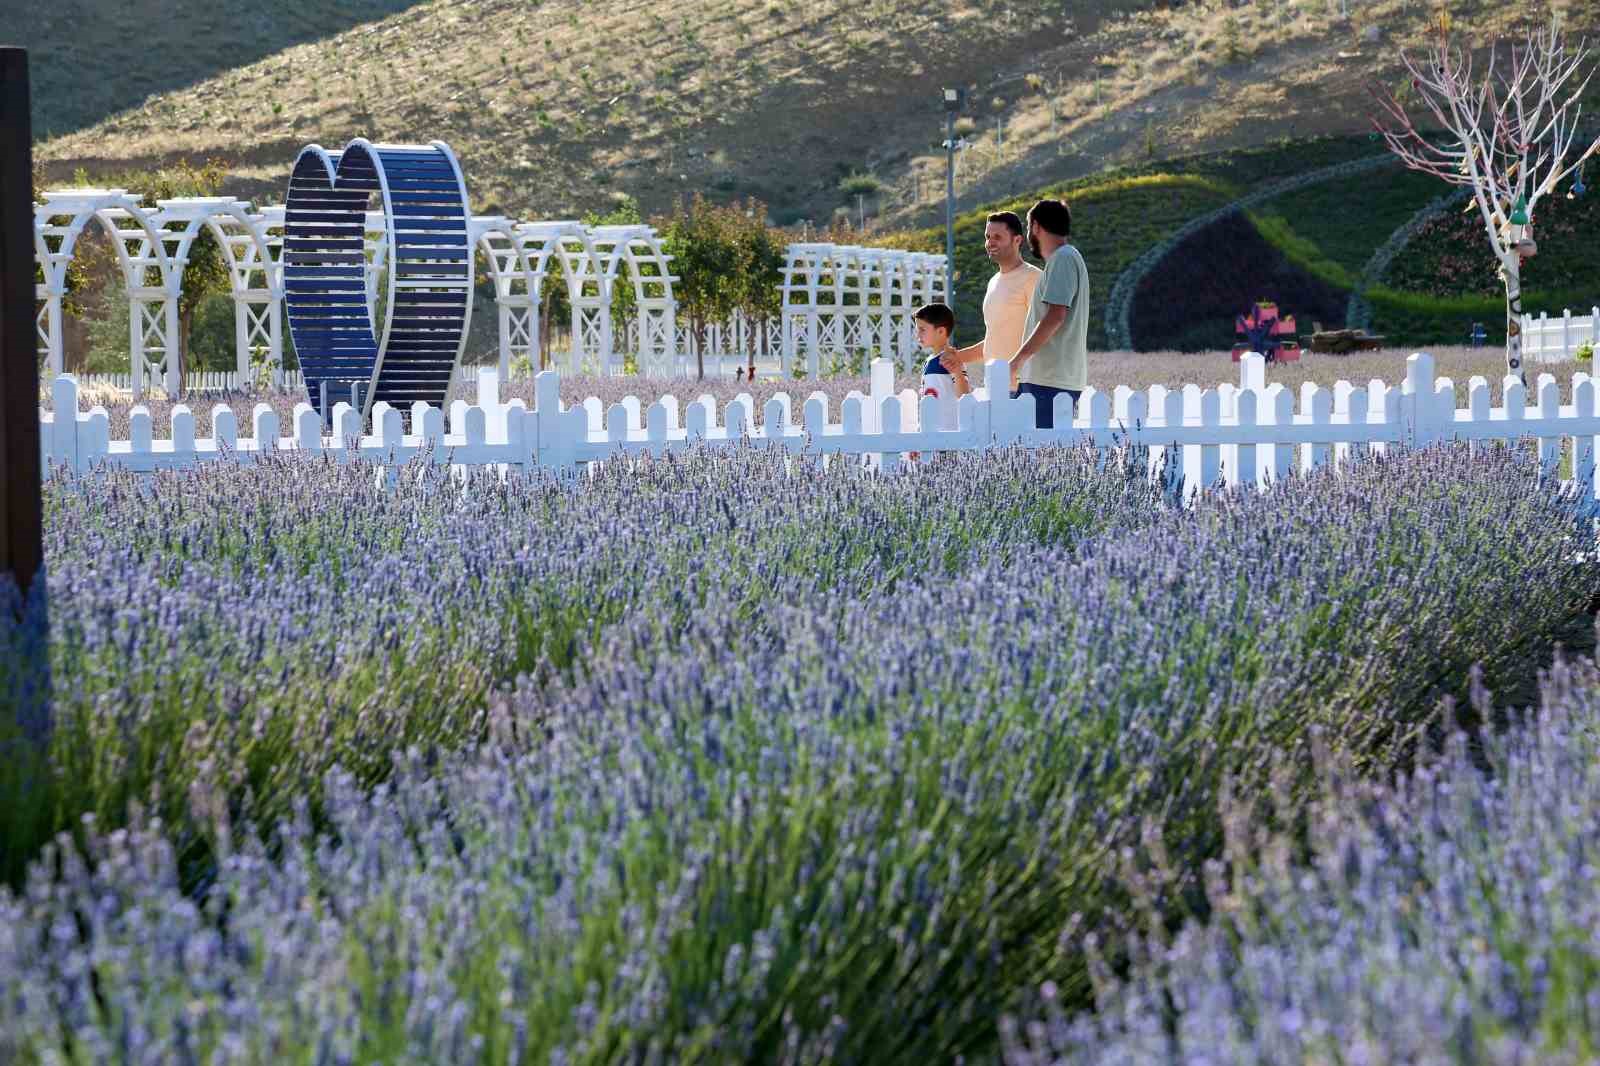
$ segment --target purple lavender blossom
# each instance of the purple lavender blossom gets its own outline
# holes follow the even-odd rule
[[[362,466],[300,461],[51,485],[50,595],[56,616],[58,829],[16,891],[0,890],[0,1058],[249,1061],[270,1057],[470,1062],[759,1061],[911,1062],[993,1053],[999,1021],[1049,980],[1070,1007],[1105,977],[1084,933],[1111,944],[1128,927],[1182,913],[1206,864],[1238,850],[1227,798],[1283,797],[1286,810],[1314,791],[1318,745],[1356,771],[1384,770],[1425,732],[1439,697],[1465,688],[1475,662],[1492,684],[1513,676],[1597,590],[1594,570],[1577,560],[1576,502],[1539,483],[1529,462],[1503,451],[1440,449],[1169,508],[1137,455],[1106,464],[1072,450],[968,456],[889,478],[798,466],[757,450],[609,469],[581,487],[539,476],[505,482],[413,468],[386,490]],[[1283,1027],[1308,1033],[1318,1015],[1303,1006]]]

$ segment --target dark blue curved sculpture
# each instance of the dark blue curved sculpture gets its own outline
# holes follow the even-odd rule
[[[323,383],[330,404],[349,397],[351,383],[361,383],[363,419],[375,401],[385,401],[406,411],[417,400],[443,407],[459,363],[470,320],[473,261],[465,183],[452,151],[440,141],[427,145],[375,145],[358,138],[336,153],[311,144],[297,156],[288,190],[282,260],[285,296],[291,333],[311,402],[320,412]],[[373,194],[380,196],[387,246],[387,303],[381,335],[375,327],[367,302],[366,216]]]

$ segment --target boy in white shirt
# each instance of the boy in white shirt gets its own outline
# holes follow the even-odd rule
[[[1007,211],[990,214],[985,228],[985,251],[998,270],[989,280],[983,303],[985,335],[978,343],[965,348],[952,348],[943,360],[947,371],[954,375],[957,365],[981,364],[991,359],[1009,359],[1022,345],[1030,304],[1043,271],[1021,258],[1025,232],[1023,221],[1014,213]]]
[[[955,317],[950,308],[942,303],[931,303],[918,308],[913,314],[918,342],[930,355],[923,370],[921,395],[934,397],[939,403],[941,429],[956,428],[956,400],[971,390],[963,363],[956,362],[952,373],[945,362],[953,350],[951,342],[955,327]]]

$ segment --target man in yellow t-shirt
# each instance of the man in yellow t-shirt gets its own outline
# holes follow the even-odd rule
[[[1075,404],[1086,385],[1087,324],[1089,313],[1089,280],[1083,256],[1068,240],[1071,234],[1071,212],[1062,200],[1047,199],[1038,201],[1028,212],[1027,231],[1031,251],[1045,263],[1043,275],[1031,298],[1023,342],[1009,360],[1015,385],[1011,396],[1030,395],[1034,399],[1038,428],[1053,428],[1054,397],[1067,393]]]
[[[1022,344],[1029,305],[1042,271],[1022,258],[1023,222],[1015,213],[1007,211],[989,214],[985,230],[985,251],[998,270],[989,280],[982,307],[985,329],[984,339],[968,347],[948,350],[941,361],[947,370],[960,381],[959,368],[976,362],[980,371],[985,360],[1009,358]]]

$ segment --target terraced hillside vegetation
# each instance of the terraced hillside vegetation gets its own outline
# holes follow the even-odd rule
[[[988,213],[1007,209],[1023,215],[1033,202],[1045,196],[1065,199],[1073,209],[1074,243],[1084,255],[1091,277],[1089,343],[1096,348],[1110,347],[1105,328],[1106,299],[1116,278],[1142,253],[1170,238],[1192,219],[1224,207],[1248,193],[1306,172],[1373,156],[1377,148],[1365,137],[1335,137],[1293,142],[1173,159],[1031,190],[1026,194],[985,203],[956,217],[955,306],[959,321],[981,331],[981,300],[993,268],[983,251],[982,234]],[[915,250],[944,251],[944,227],[932,226],[885,235],[878,243]],[[1388,232],[1381,222],[1361,227],[1377,244]],[[1185,314],[1188,303],[1182,301],[1170,310]],[[1229,263],[1228,272],[1236,271],[1241,264]]]
[[[1435,179],[1394,167],[1348,182],[1325,182],[1276,198],[1260,209],[1216,222],[1174,249],[1145,280],[1133,306],[1135,344],[1138,348],[1196,350],[1227,346],[1234,334],[1227,307],[1246,308],[1254,299],[1271,299],[1298,316],[1302,335],[1317,321],[1328,327],[1363,325],[1404,345],[1463,343],[1474,322],[1484,323],[1489,345],[1504,341],[1504,294],[1475,204],[1464,200],[1425,222],[1380,271],[1367,270],[1374,253],[1413,216],[1453,188]],[[1565,308],[1586,310],[1600,300],[1600,268],[1592,252],[1600,206],[1592,197],[1546,198],[1534,222],[1540,250],[1524,267],[1524,310],[1557,315]],[[1370,306],[1370,322],[1347,323],[1350,295],[1361,291]],[[1183,307],[1175,307],[1175,293],[1184,295]]]
[[[422,0],[367,0],[326,9],[301,0],[268,8],[190,0],[112,6],[107,0],[77,0],[15,21],[40,77],[39,153],[59,179],[109,168],[154,167],[180,156],[226,159],[237,191],[260,196],[280,191],[295,150],[310,141],[338,144],[359,133],[387,140],[443,138],[460,151],[480,208],[567,217],[631,195],[651,214],[689,192],[761,198],[781,223],[828,220],[836,209],[911,225],[933,221],[942,192],[940,87],[969,86],[959,193],[967,203],[1169,156],[1364,127],[1366,81],[1392,76],[1393,44],[1416,38],[1427,12],[1398,0],[1339,7],[1304,1],[1150,9],[1140,0],[1096,0],[1055,7],[1005,0],[971,0],[954,6],[926,1],[693,0],[667,8],[637,0],[595,6],[574,0]],[[1484,33],[1519,16],[1485,10],[1474,24]],[[1564,5],[1574,26],[1597,21],[1587,2]],[[841,183],[853,174],[871,178],[861,204]]]

